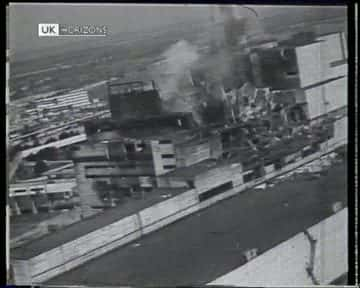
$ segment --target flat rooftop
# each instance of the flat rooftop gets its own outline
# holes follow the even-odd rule
[[[188,190],[184,188],[166,189],[161,189],[159,188],[147,193],[144,199],[126,199],[126,202],[117,206],[117,207],[106,210],[103,212],[87,218],[80,222],[77,222],[52,233],[44,236],[33,241],[29,242],[24,245],[11,250],[11,258],[22,259],[28,259],[80,237],[126,217],[155,204],[165,200],[164,195],[170,195],[173,197]]]
[[[184,167],[178,168],[170,172],[160,176],[158,177],[165,177],[163,178],[171,177],[178,178],[176,177],[188,179],[192,179],[198,175],[214,168],[219,166],[216,160],[211,159],[207,159],[207,160],[202,161],[193,165],[187,166],[189,167]]]
[[[242,159],[248,155],[247,153],[240,153],[234,156],[229,159],[207,159],[192,165],[185,167],[178,168],[158,177],[169,177],[191,179],[214,168],[219,168],[223,166],[227,166],[235,164],[242,164]]]
[[[234,147],[233,151],[237,153],[229,159],[207,159],[192,165],[185,167],[178,168],[159,177],[168,177],[188,179],[194,179],[196,176],[215,168],[220,168],[220,167],[239,163],[243,165],[245,170],[249,170],[254,168],[261,162],[256,162],[255,158],[249,158],[254,155],[255,157],[256,153],[247,147]],[[310,143],[309,139],[305,137],[296,137],[295,139],[291,139],[290,143],[279,143],[263,151],[262,156],[267,160],[265,161],[274,162],[281,157],[298,151]]]
[[[145,129],[135,129],[120,130],[114,129],[110,131],[105,131],[97,133],[89,137],[90,138],[96,141],[111,141],[115,142],[118,141],[122,141],[125,139],[135,139],[147,141],[154,140],[170,140],[174,143],[187,143],[192,144],[200,142],[205,140],[208,136],[200,137],[200,129],[196,128],[184,128],[164,127],[157,127]]]
[[[37,227],[37,225],[43,221],[47,220],[61,214],[61,212],[60,211],[56,211],[52,213],[27,214],[17,215],[11,216],[10,227],[10,239],[12,239],[21,235]]]
[[[57,285],[84,285],[105,286],[109,285],[142,287],[149,286],[161,286],[166,287],[175,286],[204,285],[246,263],[241,254],[247,249],[256,248],[262,253],[332,215],[332,204],[340,200],[347,206],[346,164],[338,164],[329,170],[328,174],[316,179],[311,180],[299,179],[295,181],[288,180],[265,190],[255,190],[251,189],[180,220],[158,231],[148,235],[136,241],[137,246],[132,243],[119,248],[48,281],[46,284]]]
[[[152,130],[152,129],[143,130],[139,131],[135,130],[129,131],[119,132],[120,135],[123,135],[124,138],[130,138],[146,140],[171,140],[174,142],[180,141],[182,139],[189,137],[191,137],[192,131],[188,129],[184,129],[174,130],[174,128],[168,127],[169,128],[156,129]]]

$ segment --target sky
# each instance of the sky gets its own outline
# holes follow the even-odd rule
[[[191,22],[195,20],[200,20],[209,21],[211,10],[208,5],[176,5],[136,4],[73,4],[65,3],[67,4],[19,3],[10,3],[9,22],[9,43],[12,53],[23,52],[30,50],[55,46],[65,44],[70,41],[74,41],[74,38],[38,38],[38,23],[83,24],[108,25],[110,34],[118,34],[122,32],[133,32],[164,27],[168,25],[184,22]],[[266,16],[271,16],[283,13],[293,9],[299,10],[304,8],[283,6],[248,6],[257,10],[259,17]],[[249,13],[249,10],[241,9],[243,13]]]

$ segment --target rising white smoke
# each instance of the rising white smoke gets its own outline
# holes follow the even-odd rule
[[[191,95],[191,86],[190,69],[196,62],[199,58],[199,55],[195,46],[184,40],[181,40],[170,46],[162,55],[164,60],[154,66],[154,77],[160,89],[161,98],[164,102],[166,111],[177,112],[193,112],[193,108],[194,104]]]
[[[172,75],[164,85],[165,90],[170,91],[176,91],[176,86],[178,82],[181,78],[185,76],[188,70],[199,58],[196,47],[184,40],[181,40],[176,43],[170,47],[167,51],[165,51],[163,55],[166,59],[165,66],[165,73]]]

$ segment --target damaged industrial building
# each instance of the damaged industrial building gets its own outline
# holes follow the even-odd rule
[[[19,169],[10,185],[10,206],[12,215],[37,214],[43,210],[52,211],[75,195],[78,199],[74,205],[81,210],[81,220],[45,232],[38,239],[16,243],[12,249],[12,270],[17,283],[55,283],[79,273],[87,273],[85,266],[119,247],[140,247],[139,241],[149,234],[190,215],[201,217],[202,210],[216,203],[252,189],[259,190],[274,186],[283,177],[305,167],[308,179],[318,179],[327,174],[309,164],[319,160],[321,168],[327,160],[335,162],[347,152],[347,117],[348,53],[346,32],[317,33],[309,31],[295,33],[286,39],[277,39],[265,34],[254,11],[249,10],[246,17],[238,17],[230,6],[219,8],[217,12],[222,21],[219,26],[212,8],[211,19],[213,27],[221,29],[221,37],[209,37],[207,46],[200,48],[183,40],[178,41],[162,54],[159,61],[149,64],[146,76],[110,78],[106,82],[108,114],[94,117],[86,117],[79,122],[82,138],[75,143],[63,144],[70,147],[64,154],[70,161],[43,161],[47,168],[39,168],[34,154],[29,154],[22,169],[37,177],[18,177],[23,171]],[[307,237],[303,242],[314,241],[310,229],[315,234],[319,221],[331,216],[341,210],[345,213],[343,197],[329,208],[324,209],[304,224],[300,223],[282,239],[269,235],[271,246],[251,247],[238,251],[240,256],[236,263],[240,268],[263,256],[280,243],[301,232]],[[308,284],[328,284],[331,277],[314,271],[317,260],[311,255],[311,265],[302,271]],[[214,272],[216,268],[197,284],[213,281],[228,284],[220,275],[226,271]],[[145,283],[124,272],[118,279],[130,279],[132,285]],[[266,210],[265,204],[247,199],[244,204],[259,205]],[[208,232],[215,237],[227,237],[225,232]],[[289,205],[287,201],[280,202],[281,209],[285,210]],[[249,228],[244,234],[259,233]],[[312,244],[310,254],[314,255],[316,247]],[[278,217],[276,213],[270,219]]]

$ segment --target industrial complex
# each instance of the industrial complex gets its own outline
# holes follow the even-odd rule
[[[323,33],[295,33],[284,39],[259,40],[243,32],[243,22],[222,7],[220,14],[231,15],[222,22],[225,36],[223,46],[211,39],[209,46],[199,50],[199,56],[179,73],[129,80],[116,77],[105,80],[107,99],[94,98],[85,88],[53,91],[22,102],[10,103],[7,113],[13,115],[9,122],[8,175],[8,202],[14,229],[11,233],[10,268],[13,283],[20,285],[54,284],[59,285],[171,285],[261,285],[266,282],[275,285],[297,284],[302,285],[329,284],[347,273],[347,192],[346,167],[348,135],[347,130],[348,50],[346,29]],[[27,217],[34,220],[34,224],[21,224]]]

